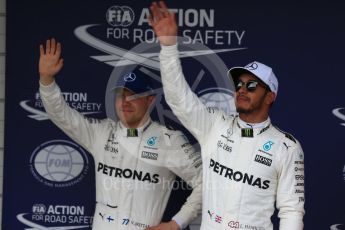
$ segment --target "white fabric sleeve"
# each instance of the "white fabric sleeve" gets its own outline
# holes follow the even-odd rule
[[[187,83],[183,74],[178,52],[176,44],[172,46],[161,46],[160,59],[160,65],[164,94],[167,102],[173,112],[181,122],[194,136],[201,144],[212,126],[213,119],[210,119],[213,111],[215,110],[209,110],[192,91]]]
[[[182,220],[179,220],[178,217],[173,217],[172,220],[174,220],[177,224],[179,227],[179,229],[182,229],[180,230],[184,229]]]
[[[64,131],[69,137],[85,148],[90,152],[92,147],[95,133],[94,128],[90,123],[99,123],[98,120],[94,120],[94,122],[92,122],[77,111],[69,107],[65,101],[63,97],[60,89],[55,81],[47,86],[40,83],[39,91],[43,104],[48,116],[54,124]]]
[[[280,174],[278,180],[277,195],[276,206],[279,211],[278,216],[280,219],[280,230],[301,230],[303,229],[304,203],[304,159],[303,151],[300,145],[297,141],[296,145],[290,147],[286,153],[285,158],[281,159],[281,165]]]
[[[174,140],[172,142],[172,149],[169,154],[168,162],[168,168],[185,181],[193,190],[180,210],[172,219],[183,229],[194,220],[201,211],[202,195],[202,161],[200,153],[192,144],[190,144],[186,137],[182,133],[174,136]]]

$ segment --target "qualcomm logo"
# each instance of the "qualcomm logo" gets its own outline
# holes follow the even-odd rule
[[[37,180],[46,185],[52,187],[65,187],[72,186],[80,181],[84,178],[87,173],[89,169],[89,164],[87,156],[85,152],[82,148],[75,144],[71,142],[63,140],[52,140],[44,143],[37,147],[33,152],[30,158],[30,169],[33,175]]]
[[[332,110],[333,115],[335,115],[335,116],[343,121],[343,123],[340,123],[340,125],[345,126],[345,111],[343,111],[343,113],[340,111],[343,110],[345,110],[345,108],[337,108]]]
[[[101,103],[91,102],[88,101],[88,94],[84,92],[62,92],[62,95],[67,104],[72,108],[80,112],[85,115],[100,113],[102,104]],[[34,119],[38,121],[47,120],[48,116],[44,109],[43,103],[39,93],[37,92],[33,100],[24,100],[20,102],[20,106],[25,110],[30,113],[27,117]]]

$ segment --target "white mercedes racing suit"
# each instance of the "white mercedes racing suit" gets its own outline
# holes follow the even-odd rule
[[[48,86],[40,85],[40,93],[46,111],[50,119],[70,137],[93,155],[95,163],[96,185],[96,205],[92,228],[96,230],[133,229],[142,229],[159,224],[168,201],[176,174],[186,181],[194,189],[181,209],[173,218],[180,226],[185,227],[196,217],[201,208],[202,171],[200,153],[190,144],[185,136],[179,131],[172,131],[151,120],[138,129],[137,136],[129,135],[127,129],[119,122],[115,122],[109,119],[100,120],[96,119],[88,119],[69,107],[64,100],[59,87],[55,82]]]
[[[240,229],[271,230],[273,227],[270,219],[274,211],[274,203],[279,210],[278,215],[280,219],[280,230],[298,230],[303,229],[304,201],[304,157],[302,149],[298,141],[288,134],[280,131],[272,125],[269,119],[262,123],[254,125],[253,129],[248,129],[247,125],[236,116],[230,116],[218,110],[206,108],[205,106],[191,90],[183,75],[176,45],[174,46],[163,46],[160,55],[162,82],[166,100],[173,111],[183,124],[195,137],[200,143],[203,162],[203,201],[201,229]]]

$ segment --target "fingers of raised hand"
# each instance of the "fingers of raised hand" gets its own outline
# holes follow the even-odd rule
[[[47,54],[51,52],[51,41],[49,38],[46,42],[45,53]]]
[[[161,20],[161,19],[171,17],[172,15],[168,9],[166,5],[163,1],[160,1],[158,4],[155,2],[152,3],[150,7],[151,13],[150,17],[149,15],[149,20],[151,23],[152,24]]]
[[[171,14],[166,5],[164,1],[160,1],[159,4],[160,8],[159,10],[163,18],[164,17],[170,17],[171,15]]]
[[[58,54],[58,56],[61,52],[61,44],[57,42],[56,42],[55,38],[50,39],[46,40],[45,49],[43,45],[40,45],[40,54],[43,55],[53,55]]]

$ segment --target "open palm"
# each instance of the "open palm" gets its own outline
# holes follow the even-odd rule
[[[56,42],[54,38],[51,39],[46,41],[46,43],[45,48],[41,43],[40,48],[39,70],[39,72],[41,81],[44,80],[51,81],[53,80],[55,75],[60,71],[63,65],[63,60],[61,57],[61,44]]]
[[[162,2],[162,1],[157,4],[156,2],[153,2],[150,8],[152,14],[153,15],[149,17],[149,20],[158,39],[162,45],[173,45],[176,43],[177,29],[177,24],[175,18],[175,14],[170,12],[164,2]]]

